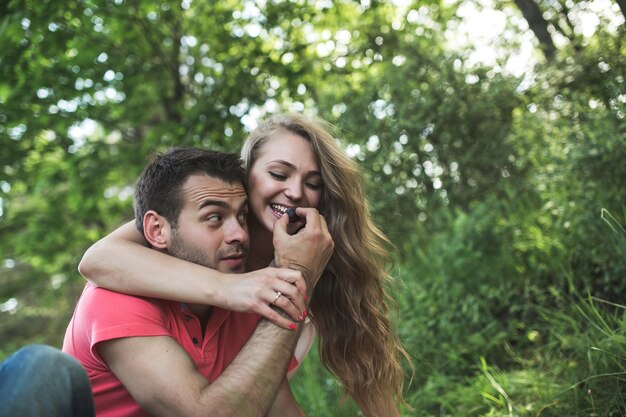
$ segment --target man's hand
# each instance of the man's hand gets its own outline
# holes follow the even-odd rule
[[[295,269],[301,271],[307,283],[307,290],[310,294],[326,266],[334,250],[334,243],[330,234],[324,217],[314,208],[297,208],[296,212],[298,216],[305,219],[305,225],[294,234],[290,235],[288,231],[289,220],[288,216],[284,216],[275,223],[273,240],[276,264],[280,267]]]
[[[306,306],[304,299],[307,293],[307,287],[301,271],[285,268],[275,268],[269,267],[263,269],[243,274],[231,274],[226,277],[219,289],[224,309],[243,312],[252,312],[260,315],[275,324],[286,329],[290,329],[291,320],[283,316],[271,308],[272,304],[281,309],[296,321],[304,320],[304,313]],[[281,296],[276,298],[279,291]]]

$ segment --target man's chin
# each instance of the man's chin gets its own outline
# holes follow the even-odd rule
[[[230,273],[242,273],[246,271],[246,262],[245,258],[232,258],[230,259],[223,259],[220,263],[220,268],[219,268],[221,272]]]

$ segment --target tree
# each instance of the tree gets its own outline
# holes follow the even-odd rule
[[[513,0],[522,13],[529,25],[529,26],[539,41],[542,49],[547,59],[549,59],[553,57],[556,51],[556,47],[548,30],[548,22],[544,19],[541,11],[538,5],[532,0]]]
[[[409,391],[410,402],[434,414],[475,415],[478,409],[497,414],[484,399],[494,386],[482,384],[495,366],[505,373],[552,374],[563,380],[540,380],[536,387],[577,385],[559,364],[540,370],[529,328],[552,332],[537,316],[537,307],[561,309],[563,302],[556,294],[586,291],[620,302],[626,289],[622,280],[626,265],[617,258],[598,213],[605,207],[618,218],[623,209],[624,145],[625,123],[623,33],[606,14],[598,13],[599,28],[592,37],[581,34],[574,18],[588,2],[515,3],[535,11],[523,13],[549,59],[518,78],[503,71],[523,32],[514,23],[499,42],[507,53],[489,67],[471,64],[474,47],[451,51],[445,33],[458,23],[457,4],[421,0],[404,6],[382,1],[302,2],[190,2],[102,0],[9,1],[0,4],[0,313],[0,357],[29,341],[58,344],[83,283],[75,268],[85,247],[132,216],[132,185],[149,153],[177,144],[236,151],[247,131],[266,113],[290,110],[317,113],[335,123],[345,144],[366,175],[374,217],[398,247],[395,288],[399,291],[399,330],[414,356],[427,365]],[[298,388],[297,395],[308,400],[305,407],[325,415],[328,401],[339,401],[341,394],[315,366],[304,364],[318,378]],[[589,399],[576,399],[583,405],[575,410],[541,393],[521,415],[532,409],[554,410],[555,415],[577,414]],[[510,12],[512,3],[497,6]]]

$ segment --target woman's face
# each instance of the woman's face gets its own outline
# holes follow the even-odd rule
[[[249,207],[261,226],[272,232],[275,221],[282,216],[287,208],[296,207],[318,207],[321,197],[323,185],[321,174],[312,149],[308,141],[296,134],[286,131],[280,131],[265,141],[261,148],[257,159],[250,169],[248,176],[250,193],[249,198]]]

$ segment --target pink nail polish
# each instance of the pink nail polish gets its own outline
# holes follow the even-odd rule
[[[290,323],[289,326],[290,329],[295,330],[296,330],[297,327],[296,326],[294,323]]]

